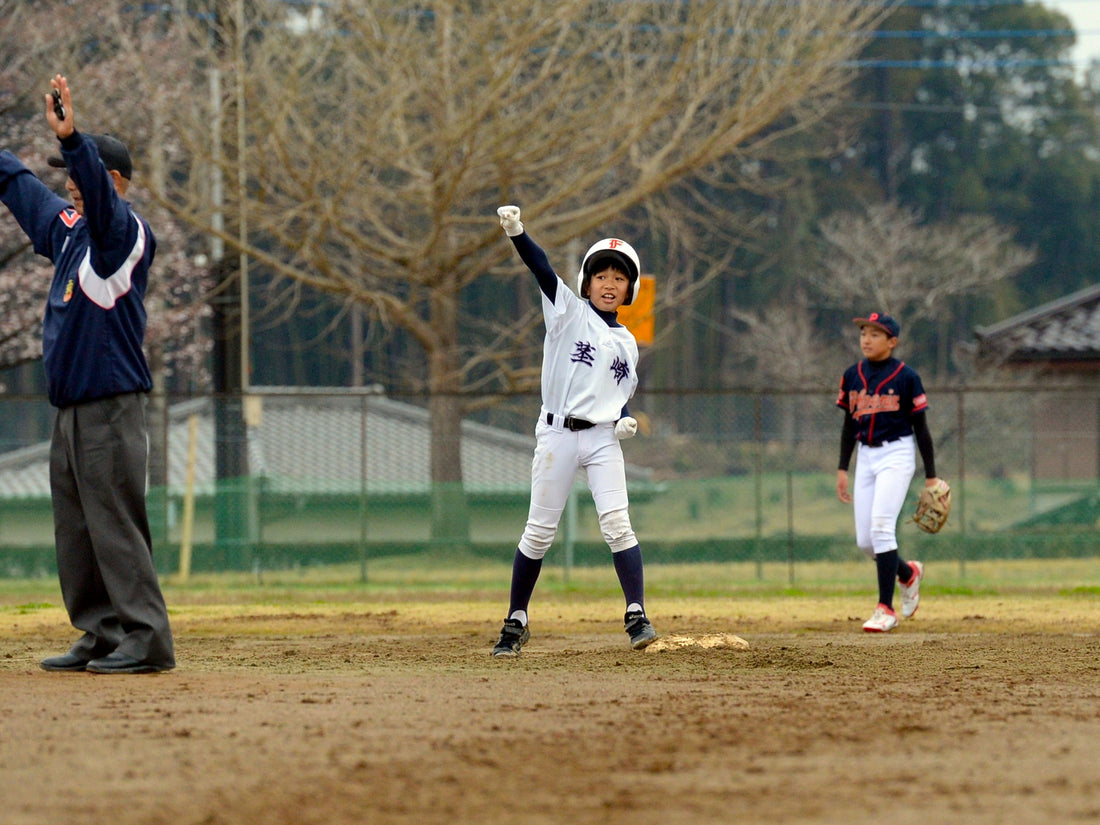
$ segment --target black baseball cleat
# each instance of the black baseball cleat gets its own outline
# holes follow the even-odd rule
[[[524,625],[517,619],[506,619],[504,623],[499,640],[493,648],[492,656],[496,658],[515,658],[519,656],[521,648],[530,639],[530,633],[528,627]]]
[[[626,613],[624,617],[625,631],[630,637],[631,647],[636,650],[642,650],[658,638],[657,632],[643,612],[634,611]]]

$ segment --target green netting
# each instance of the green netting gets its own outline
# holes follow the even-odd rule
[[[218,436],[218,399],[196,399],[168,406],[167,420],[150,431],[160,435],[166,485],[151,486],[148,500],[158,568],[174,574],[189,554],[191,571],[271,569],[355,562],[364,570],[373,559],[436,553],[463,553],[509,560],[527,517],[535,399],[524,396],[463,421],[461,445],[463,483],[430,483],[431,428],[423,399],[393,399],[361,394],[281,391],[264,395],[245,439],[237,427],[231,439]],[[837,501],[834,488],[841,413],[821,394],[708,393],[643,395],[631,403],[647,433],[625,443],[633,524],[649,563],[718,561],[793,564],[822,561],[850,561],[858,555],[853,545],[851,508]],[[1097,554],[1095,532],[1100,512],[1095,418],[1073,418],[1061,438],[1071,449],[1055,456],[1041,416],[1034,415],[1036,393],[940,391],[932,394],[931,428],[937,444],[938,474],[953,481],[956,504],[945,532],[928,538],[903,518],[899,535],[904,550],[934,560],[1077,557]],[[0,440],[12,449],[0,456],[0,576],[46,574],[54,570],[44,426],[30,427],[42,411],[0,404]],[[550,561],[577,566],[607,562],[589,492],[578,477],[574,500],[565,515]],[[249,476],[224,477],[224,466],[250,466]],[[1079,403],[1096,405],[1096,396],[1081,392]],[[914,482],[906,514],[915,501],[919,479]]]

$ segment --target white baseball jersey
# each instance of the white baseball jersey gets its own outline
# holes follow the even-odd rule
[[[545,336],[542,375],[542,396],[545,412],[582,419],[598,424],[614,423],[621,416],[622,410],[635,391],[638,381],[636,369],[639,355],[636,340],[628,329],[622,326],[610,327],[588,302],[574,294],[560,279],[553,303],[542,292],[542,308],[547,331]]]

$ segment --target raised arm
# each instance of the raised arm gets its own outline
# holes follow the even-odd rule
[[[560,279],[550,264],[545,252],[535,243],[525,231],[524,226],[520,219],[520,207],[512,205],[498,207],[498,214],[502,228],[511,239],[523,262],[535,276],[540,289],[552,304],[555,300]]]

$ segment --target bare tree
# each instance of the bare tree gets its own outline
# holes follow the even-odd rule
[[[828,250],[821,258],[821,267],[808,281],[830,304],[849,307],[855,295],[891,313],[902,314],[911,321],[932,318],[942,313],[951,297],[973,293],[1019,273],[1034,261],[1035,253],[1016,244],[1010,229],[997,225],[989,216],[964,217],[951,223],[924,224],[918,212],[890,203],[870,205],[863,213],[843,212],[824,219],[818,228]]]
[[[950,224],[925,224],[917,212],[891,203],[869,205],[863,212],[837,212],[818,223],[820,241],[819,264],[761,312],[746,312],[733,308],[728,312],[739,325],[736,351],[755,379],[769,387],[794,389],[822,383],[839,374],[851,356],[851,346],[842,338],[822,335],[815,320],[821,305],[856,313],[880,309],[902,317],[906,324],[952,316],[947,302],[956,297],[979,292],[1022,271],[1034,260],[1035,254],[1013,242],[1011,232],[984,215],[965,218]],[[944,362],[952,344],[943,336],[936,336],[940,363]]]
[[[998,225],[990,216],[966,216],[950,223],[924,223],[917,211],[890,202],[871,205],[862,213],[844,212],[827,217],[818,226],[824,245],[820,268],[810,274],[809,283],[828,304],[859,312],[874,307],[905,318],[907,325],[925,320],[941,324],[952,315],[950,303],[953,299],[987,290],[998,282],[1015,276],[1036,260],[1035,252],[1014,242],[1011,229]],[[945,374],[952,350],[947,328],[937,328],[935,339],[935,361],[938,373]],[[866,305],[851,307],[856,297]]]
[[[814,313],[804,289],[797,289],[793,299],[773,303],[757,314],[733,308],[729,310],[731,318],[739,324],[742,330],[736,334],[737,351],[743,360],[752,365],[751,375],[763,389],[803,389],[831,382],[848,357],[847,349],[838,349],[835,340],[824,340],[815,323]]]
[[[924,320],[938,321],[952,316],[948,302],[956,297],[979,292],[1022,271],[1034,260],[1035,254],[1013,242],[1011,231],[985,216],[968,217],[951,224],[924,224],[916,211],[890,203],[870,205],[864,212],[839,212],[819,222],[820,264],[801,279],[801,287],[758,314],[731,310],[731,315],[745,329],[738,337],[738,352],[757,378],[771,386],[793,388],[815,384],[838,372],[850,357],[850,346],[841,346],[836,337],[822,336],[816,327],[814,303],[855,313],[880,309],[902,317],[907,325]],[[936,335],[937,364],[944,369],[953,344],[946,335]],[[806,290],[818,297],[812,302]]]
[[[361,303],[373,321],[406,329],[424,349],[432,425],[431,477],[437,482],[460,482],[459,429],[471,363],[485,364],[483,348],[469,346],[459,312],[462,289],[513,257],[495,222],[495,206],[516,201],[560,268],[576,264],[559,256],[568,243],[611,231],[624,213],[720,160],[769,156],[784,135],[808,128],[827,114],[850,75],[845,62],[860,46],[880,7],[862,0],[773,4],[733,0],[673,3],[540,0],[522,3],[441,2],[403,3],[331,2],[291,19],[284,2],[214,3],[216,31],[195,26],[194,50],[208,49],[198,69],[218,68],[227,81],[220,96],[197,94],[166,115],[184,167],[191,172],[187,194],[165,190],[161,200],[195,227],[208,228],[221,208],[231,224],[217,233],[229,247],[244,251],[253,265]],[[224,205],[211,203],[206,166],[214,161],[227,185]],[[208,89],[205,73],[189,78],[194,90]]]

